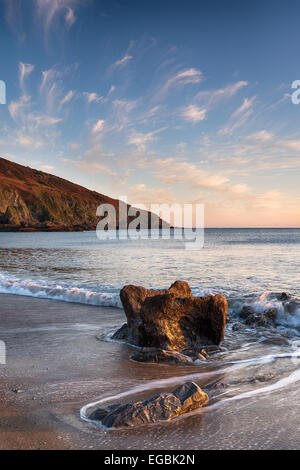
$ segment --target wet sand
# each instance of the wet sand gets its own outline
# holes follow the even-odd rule
[[[273,363],[245,365],[242,369],[225,372],[226,368],[215,363],[187,367],[141,364],[128,360],[134,349],[124,344],[101,340],[111,331],[115,331],[124,321],[124,313],[118,309],[97,307],[19,296],[0,294],[0,340],[5,341],[7,349],[7,365],[0,365],[0,449],[221,449],[300,449],[299,420],[300,413],[299,382],[292,383],[287,387],[268,393],[230,402],[225,405],[205,410],[181,420],[133,430],[105,432],[94,424],[83,422],[79,414],[81,407],[89,403],[148,384],[148,389],[134,392],[122,400],[129,401],[136,397],[150,396],[158,390],[171,390],[174,384],[185,382],[184,376],[194,376],[196,381],[203,387],[214,378],[210,374],[215,369],[214,379],[225,381],[261,373],[275,372],[279,379],[286,376],[291,365],[288,358]],[[240,384],[226,392],[225,398],[258,389],[266,385]],[[245,348],[245,352],[231,352],[231,360],[250,357]],[[282,353],[282,349],[270,348],[267,352]],[[257,355],[267,353],[257,346]],[[291,370],[296,370],[298,365],[294,363]]]

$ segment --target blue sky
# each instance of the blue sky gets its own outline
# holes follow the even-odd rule
[[[0,0],[0,50],[1,56],[0,79],[7,83],[7,105],[0,105],[0,156],[58,175],[94,190],[115,197],[127,195],[129,201],[138,204],[199,202],[205,204],[207,226],[291,226],[300,227],[300,201],[299,186],[300,164],[300,107],[291,102],[292,82],[300,78],[299,43],[300,2],[266,1],[175,1],[153,2],[81,0]]]

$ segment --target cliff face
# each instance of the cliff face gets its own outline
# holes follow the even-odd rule
[[[115,207],[118,221],[119,207],[119,201],[80,186],[58,177],[14,163],[0,157],[0,231],[68,231],[95,230],[97,223],[101,220],[96,215],[96,209],[101,204],[110,204]],[[151,217],[151,213],[147,213],[149,224]],[[135,218],[127,218],[127,223]]]

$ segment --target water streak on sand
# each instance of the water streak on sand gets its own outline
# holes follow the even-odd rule
[[[93,422],[88,417],[88,410],[104,404],[108,402],[112,402],[146,391],[154,390],[169,386],[180,384],[189,381],[196,381],[202,379],[206,379],[210,377],[215,377],[221,374],[228,374],[243,368],[251,364],[254,365],[260,364],[261,365],[270,363],[279,358],[291,358],[300,359],[300,353],[291,353],[289,354],[267,355],[259,357],[226,363],[223,363],[223,366],[230,364],[232,366],[207,372],[196,373],[183,376],[178,376],[166,379],[151,381],[145,384],[139,385],[127,391],[114,395],[106,397],[98,401],[88,404],[81,408],[80,413],[80,417],[87,422]],[[290,376],[276,382],[275,384],[238,395],[226,399],[209,406],[205,409],[212,409],[230,401],[251,397],[257,394],[268,393],[284,387],[300,380],[300,370],[296,370]],[[190,412],[189,414],[185,416],[190,416]]]

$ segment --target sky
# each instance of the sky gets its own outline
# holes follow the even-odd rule
[[[6,105],[0,104],[0,156],[62,177],[93,190],[116,198],[126,196],[129,202],[138,205],[185,203],[205,204],[205,227],[300,227],[300,106],[292,103],[292,83],[300,78],[299,30],[300,3],[296,0],[248,1],[224,0],[172,1],[30,0],[0,0],[0,79],[6,83]]]

